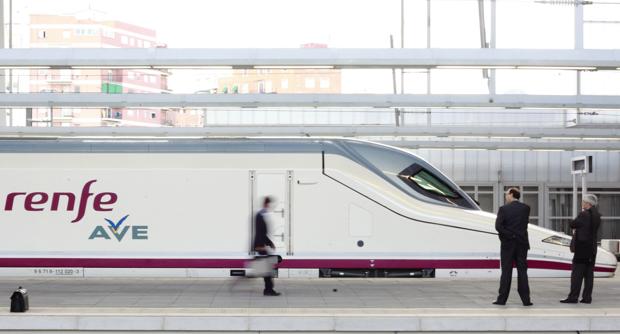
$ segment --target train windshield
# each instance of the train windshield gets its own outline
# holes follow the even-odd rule
[[[407,176],[409,180],[416,183],[416,185],[427,191],[431,192],[438,195],[447,197],[452,198],[458,198],[458,194],[455,192],[447,185],[439,179],[427,171],[422,169],[414,175]]]
[[[427,162],[411,154],[388,147],[360,142],[349,142],[348,145],[365,161],[369,168],[411,196],[424,201],[462,207],[462,208],[479,210],[478,206],[458,186]]]

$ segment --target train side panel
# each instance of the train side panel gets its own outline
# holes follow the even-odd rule
[[[229,154],[3,154],[0,170],[1,221],[5,229],[1,236],[0,253],[4,257],[92,257],[115,258],[240,257],[247,256],[251,238],[250,169],[271,169],[273,165],[309,164],[307,155],[287,155],[282,162],[283,155],[257,155],[248,159],[247,155]]]

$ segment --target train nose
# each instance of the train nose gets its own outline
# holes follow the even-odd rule
[[[617,260],[616,256],[612,253],[604,249],[599,247],[597,252],[596,265],[596,271],[605,271],[599,273],[607,276],[613,276],[617,268]]]

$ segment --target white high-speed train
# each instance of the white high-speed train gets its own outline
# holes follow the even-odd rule
[[[253,219],[263,197],[269,195],[277,198],[270,216],[271,237],[283,259],[279,266],[279,276],[450,277],[499,275],[499,240],[494,227],[495,215],[481,211],[474,201],[447,177],[423,159],[399,149],[364,141],[343,139],[275,138],[136,141],[105,140],[8,140],[0,141],[0,251],[0,268],[45,271],[45,268],[71,268],[85,274],[97,268],[136,270],[147,268],[184,268],[189,272],[240,274],[252,251]],[[569,250],[569,236],[530,224],[529,272],[531,276],[569,276],[572,255]],[[599,248],[595,271],[597,276],[613,276],[617,263],[615,256]]]

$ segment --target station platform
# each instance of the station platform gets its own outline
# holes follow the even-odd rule
[[[283,294],[277,297],[262,296],[262,280],[242,278],[219,279],[109,278],[1,278],[0,289],[6,296],[6,307],[0,308],[0,332],[87,332],[91,331],[112,332],[140,331],[144,333],[153,332],[243,332],[247,333],[288,332],[452,332],[620,332],[620,277],[596,279],[592,304],[560,304],[559,300],[565,298],[569,287],[569,279],[530,279],[533,307],[522,307],[516,290],[515,281],[507,306],[492,305],[499,283],[494,279],[384,279],[336,278],[314,279],[276,279],[276,289]],[[29,289],[30,311],[18,314],[9,312],[9,296],[18,285]]]

